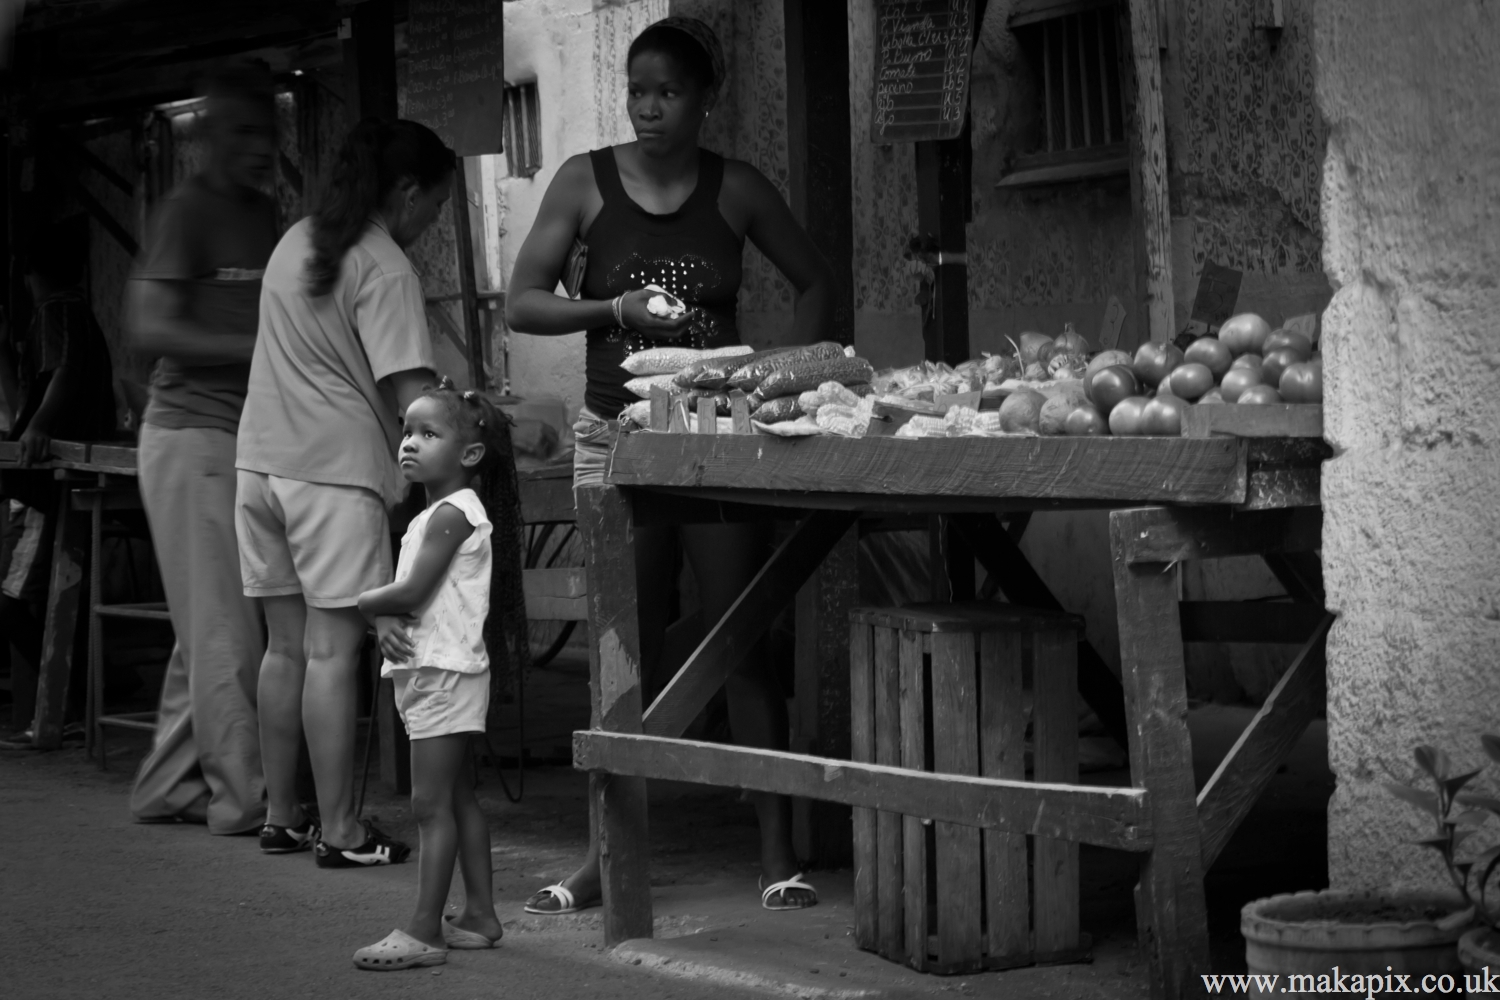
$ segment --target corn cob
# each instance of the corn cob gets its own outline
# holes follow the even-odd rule
[[[801,362],[810,361],[841,359],[845,357],[842,346],[833,342],[823,342],[790,350],[784,350],[775,355],[739,366],[730,377],[729,382],[732,386],[748,393],[758,387],[762,380],[774,372]],[[813,388],[823,379],[819,379],[801,388]]]

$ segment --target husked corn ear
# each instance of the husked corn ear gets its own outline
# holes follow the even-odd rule
[[[790,350],[784,350],[762,359],[753,360],[736,368],[729,379],[729,384],[747,393],[756,389],[763,380],[772,373],[801,362],[844,358],[843,347],[835,342],[822,342],[817,344]],[[818,385],[816,381],[802,388],[812,388]]]
[[[767,375],[761,382],[758,390],[769,399],[817,388],[823,384],[830,381],[845,385],[868,383],[874,376],[873,367],[865,359],[840,357],[833,359],[798,362],[786,366]]]
[[[718,389],[724,387],[735,373],[742,367],[791,353],[800,349],[783,347],[750,353],[741,353],[732,356],[720,354],[695,361],[676,371],[675,384],[684,389]]]

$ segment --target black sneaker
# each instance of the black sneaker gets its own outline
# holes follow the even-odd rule
[[[319,838],[316,844],[315,858],[318,867],[328,868],[362,867],[397,864],[402,862],[411,854],[409,846],[390,837],[369,821],[364,821],[367,836],[365,842],[358,847],[346,849],[335,848]]]
[[[274,854],[293,853],[311,849],[318,838],[320,831],[315,810],[304,805],[304,822],[298,826],[292,827],[280,826],[268,823],[261,828],[259,836],[260,849],[263,853]]]

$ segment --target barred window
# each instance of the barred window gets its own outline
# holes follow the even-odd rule
[[[1033,71],[1037,95],[1037,131],[1035,147],[1014,160],[1012,173],[1001,184],[1043,183],[1122,173],[1128,171],[1126,123],[1121,77],[1122,50],[1119,35],[1119,7],[1116,0],[1018,0],[1009,23]]]
[[[542,161],[539,121],[539,105],[537,83],[533,81],[504,87],[504,146],[509,174],[514,177],[531,177],[540,169]]]

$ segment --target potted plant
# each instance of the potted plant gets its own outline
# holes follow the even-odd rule
[[[1434,835],[1417,842],[1439,852],[1451,881],[1463,899],[1473,907],[1478,924],[1461,935],[1457,950],[1460,962],[1468,972],[1481,972],[1486,966],[1500,970],[1500,916],[1487,900],[1487,890],[1500,863],[1500,845],[1463,860],[1460,848],[1491,815],[1500,815],[1500,799],[1463,790],[1482,769],[1454,775],[1449,758],[1443,751],[1423,746],[1416,750],[1418,763],[1435,783],[1432,791],[1388,783],[1389,791],[1431,815],[1434,821]],[[1489,760],[1500,763],[1500,736],[1488,734],[1481,736],[1481,745]]]
[[[1441,853],[1454,891],[1415,890],[1321,891],[1277,895],[1247,904],[1242,911],[1242,932],[1245,938],[1247,963],[1251,973],[1311,974],[1334,973],[1395,973],[1458,978],[1462,973],[1457,943],[1472,926],[1477,907],[1469,891],[1469,875],[1477,866],[1484,881],[1496,869],[1500,849],[1460,862],[1459,849],[1491,810],[1500,815],[1500,801],[1462,791],[1479,772],[1453,775],[1450,759],[1441,751],[1425,745],[1415,750],[1416,761],[1434,784],[1433,791],[1389,783],[1392,793],[1434,817],[1435,834],[1418,842]],[[1500,738],[1485,737],[1486,752],[1500,761]],[[1492,946],[1500,940],[1482,939]]]

